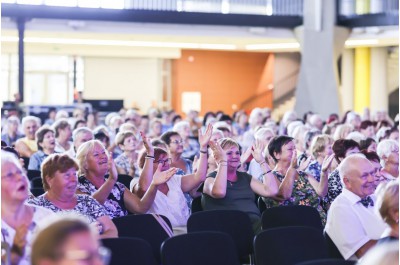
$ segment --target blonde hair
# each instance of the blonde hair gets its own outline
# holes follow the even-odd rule
[[[349,124],[340,124],[342,125],[338,125],[333,136],[333,137],[335,141],[339,139],[345,139],[347,135],[345,135],[345,132],[349,130],[350,133],[353,129],[353,126]]]
[[[377,208],[384,221],[390,225],[394,224],[398,220],[393,220],[390,215],[390,211],[393,210],[399,210],[399,199],[398,201],[399,193],[399,180],[395,180],[384,184],[380,184],[382,185],[377,192],[378,193],[377,204]]]
[[[313,138],[311,145],[311,152],[315,159],[317,158],[320,152],[324,151],[326,145],[329,144],[333,144],[333,138],[328,135],[317,135],[317,136]]]
[[[79,147],[77,151],[76,158],[78,160],[79,170],[78,174],[80,175],[84,175],[87,173],[86,171],[87,155],[91,152],[93,151],[95,145],[97,144],[101,146],[101,147],[105,149],[105,148],[102,142],[98,140],[91,140],[89,141],[84,143]]]
[[[227,148],[233,147],[237,147],[240,150],[241,149],[239,145],[234,139],[230,138],[222,138],[218,140],[219,145],[220,143],[221,148],[225,150]]]

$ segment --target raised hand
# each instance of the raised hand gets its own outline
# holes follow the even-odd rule
[[[325,157],[324,161],[323,162],[321,167],[321,171],[324,172],[328,171],[329,167],[330,167],[335,156],[335,154],[332,154],[332,155]]]
[[[204,149],[205,148],[207,148],[207,146],[210,140],[212,135],[213,128],[214,127],[210,124],[209,123],[203,135],[203,133],[201,129],[198,130],[198,136],[200,147]]]
[[[312,158],[310,155],[308,158],[302,161],[301,162],[299,166],[299,170],[302,171],[306,170],[312,159]]]
[[[110,177],[114,180],[117,181],[118,177],[118,174],[116,166],[114,161],[112,152],[109,153],[108,162],[108,168]]]
[[[227,157],[225,152],[222,148],[218,142],[215,142],[211,141],[210,143],[211,149],[213,153],[214,158],[218,165],[221,161],[227,161]]]
[[[241,165],[242,164],[244,164],[248,159],[252,153],[252,146],[248,147],[250,148],[247,148],[245,152],[243,152],[240,158]]]
[[[140,133],[143,143],[144,146],[146,150],[148,156],[149,155],[153,155],[154,153],[154,148],[150,140],[150,138],[147,138],[144,132],[142,130]]]
[[[290,165],[291,168],[295,168],[296,170],[297,166],[297,151],[295,151],[292,153],[292,157]]]
[[[16,232],[13,240],[13,244],[12,248],[16,250],[17,250],[18,254],[20,257],[24,255],[25,249],[27,242],[26,238],[28,230],[28,224],[22,224],[16,228]]]
[[[264,150],[264,146],[263,144],[260,140],[256,140],[254,144],[253,144],[251,148],[252,152],[251,153],[253,157],[256,161],[258,163],[266,162],[262,154],[263,148]]]
[[[177,171],[177,168],[171,168],[165,171],[161,171],[161,169],[163,165],[161,162],[158,166],[156,171],[153,176],[152,184],[153,184],[157,186],[167,182]]]

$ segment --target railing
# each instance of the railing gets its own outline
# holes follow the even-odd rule
[[[399,0],[368,0],[370,1],[363,0],[338,0],[338,15],[345,17],[350,17],[371,14],[391,14],[393,13],[398,14],[399,8]]]
[[[45,0],[33,0],[27,1],[7,0],[3,0],[2,3],[32,4],[39,5],[57,6],[80,7],[102,8],[109,9],[130,9],[139,10],[162,11],[195,12],[203,13],[234,14],[263,15],[272,16],[303,16],[303,0],[100,0],[96,1],[78,0],[61,1]]]

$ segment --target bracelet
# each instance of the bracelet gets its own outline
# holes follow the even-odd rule
[[[156,157],[147,155],[146,154],[145,159],[148,159],[155,160],[155,158]]]
[[[272,172],[274,170],[270,170],[266,172],[265,172],[260,175],[260,177],[262,177]]]
[[[204,154],[208,154],[208,153],[207,149],[206,151],[199,150],[199,152]]]

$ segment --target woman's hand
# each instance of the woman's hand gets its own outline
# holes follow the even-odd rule
[[[254,159],[255,159],[257,163],[261,164],[262,162],[266,162],[262,154],[262,149],[263,151],[264,147],[261,141],[260,140],[256,140],[254,144],[253,144],[251,148],[252,151],[252,155]]]
[[[305,171],[309,165],[311,161],[312,157],[310,155],[308,158],[302,161],[301,162],[298,169],[301,171]]]
[[[292,154],[292,156],[290,166],[292,168],[297,169],[297,151],[295,150]]]
[[[118,177],[118,172],[114,161],[112,152],[109,153],[108,162],[109,176],[115,181],[117,181]]]
[[[150,140],[150,138],[147,138],[144,132],[142,130],[140,133],[143,143],[144,146],[146,150],[147,155],[153,156],[154,154],[154,148]]]
[[[323,162],[321,168],[321,170],[324,174],[329,169],[335,156],[335,154],[332,154],[332,155],[325,157],[324,161]]]
[[[156,186],[160,185],[167,182],[177,171],[177,168],[171,168],[167,170],[162,172],[161,169],[163,165],[161,162],[158,166],[156,171],[153,176],[152,184]]]
[[[28,228],[29,225],[27,224],[22,224],[16,228],[16,231],[11,249],[11,251],[18,255],[20,257],[22,257],[24,255],[25,251],[25,247],[27,243],[26,236],[27,236]]]
[[[227,157],[225,152],[222,148],[218,142],[215,142],[211,141],[210,143],[211,149],[213,153],[214,158],[218,165],[219,164],[222,162],[220,161],[227,161]]]
[[[209,123],[204,134],[203,133],[201,129],[198,130],[198,136],[200,147],[203,149],[201,150],[207,149],[207,147],[212,135],[213,128],[214,127],[210,124]]]
[[[97,221],[95,221],[90,224],[100,235],[103,231],[103,227],[101,223]]]

